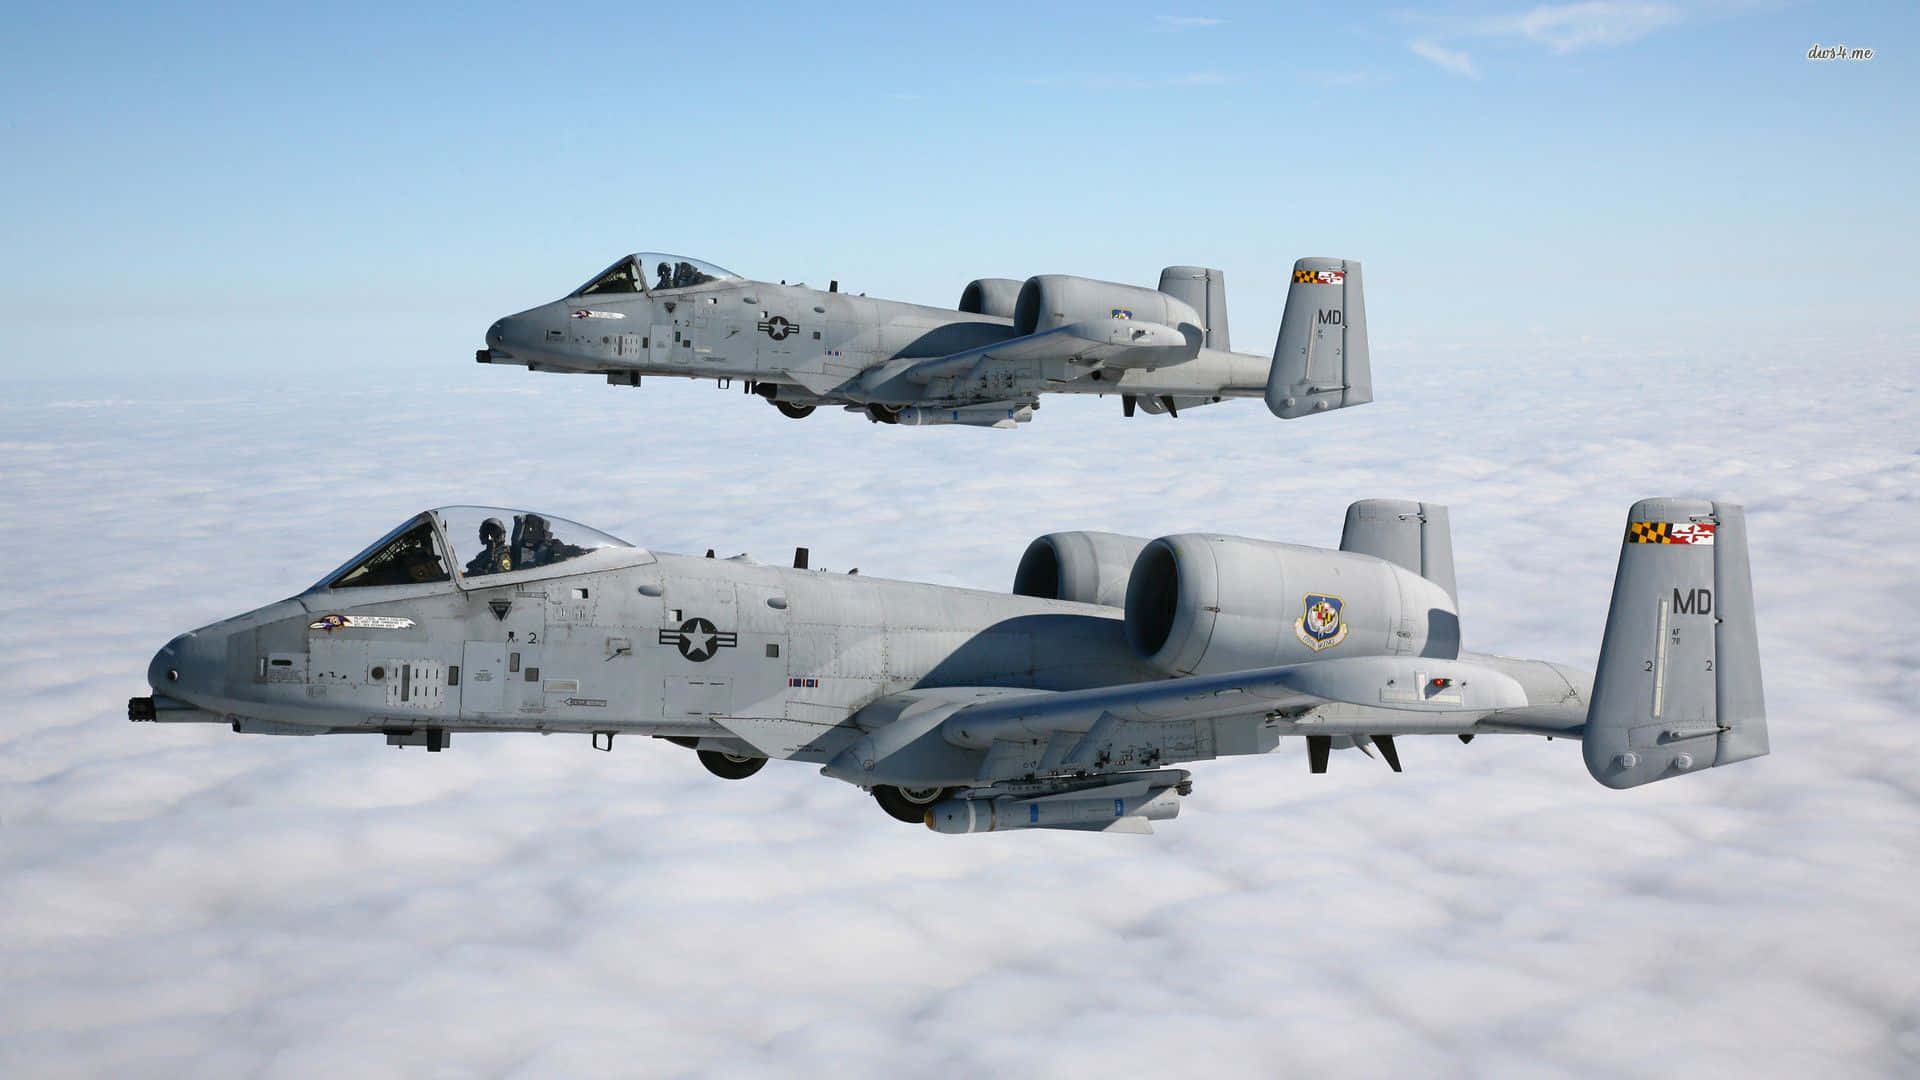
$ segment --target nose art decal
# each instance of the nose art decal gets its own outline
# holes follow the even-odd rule
[[[413,627],[416,623],[410,618],[373,615],[352,615],[328,614],[310,623],[308,628],[329,633],[337,629],[405,629]]]

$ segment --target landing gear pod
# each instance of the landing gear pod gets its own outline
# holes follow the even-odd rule
[[[725,779],[736,780],[751,777],[763,768],[767,761],[766,757],[741,755],[725,751],[702,749],[697,751],[698,758],[703,767],[715,776]]]
[[[882,784],[873,786],[872,792],[878,804],[889,816],[906,823],[923,822],[928,812],[928,808],[938,803],[950,790],[938,786],[920,787],[909,787]]]

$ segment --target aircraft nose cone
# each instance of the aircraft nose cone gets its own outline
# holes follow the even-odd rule
[[[190,632],[176,637],[156,653],[149,665],[148,682],[156,694],[191,701],[200,697],[219,694],[224,658],[211,656],[207,643],[194,633]]]
[[[491,350],[508,358],[540,352],[547,336],[546,328],[550,321],[539,308],[501,317],[489,327],[485,336],[486,343]]]
[[[147,678],[150,686],[156,693],[164,693],[176,687],[181,677],[179,662],[184,644],[191,638],[192,634],[184,634],[175,638],[155,654],[149,666]]]

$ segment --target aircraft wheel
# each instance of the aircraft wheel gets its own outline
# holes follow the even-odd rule
[[[697,755],[701,763],[708,771],[721,778],[733,780],[744,779],[757,773],[766,763],[767,759],[763,757],[736,755],[720,751],[698,750]]]
[[[923,824],[928,808],[947,795],[947,789],[937,786],[921,788],[906,788],[889,785],[876,785],[872,790],[874,797],[884,811],[895,819],[912,824]]]
[[[815,410],[815,405],[797,405],[775,399],[772,403],[783,415],[793,419],[802,419],[812,414]]]

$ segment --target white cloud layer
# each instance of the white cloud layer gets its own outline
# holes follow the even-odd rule
[[[1447,48],[1429,41],[1419,40],[1410,44],[1411,51],[1446,71],[1477,80],[1481,75],[1469,55],[1463,51]]]
[[[1615,46],[1636,40],[1657,30],[1680,22],[1683,16],[1678,9],[1664,4],[1625,2],[1614,0],[1587,0],[1577,3],[1539,6],[1520,13],[1488,18],[1481,22],[1482,33],[1518,36],[1547,46],[1555,52],[1569,52],[1587,48]]]
[[[1419,16],[1414,20],[1428,29],[1426,36],[1409,43],[1410,50],[1449,73],[1477,79],[1481,74],[1467,50],[1439,44],[1440,40],[1523,41],[1560,53],[1623,45],[1683,21],[1686,13],[1671,5],[1620,0],[1582,0],[1574,3],[1541,5],[1512,13],[1470,17],[1446,16]]]
[[[1250,402],[1123,422],[1116,401],[1049,401],[1019,433],[882,428],[837,412],[794,423],[736,392],[675,382],[631,390],[438,358],[351,373],[262,372],[240,384],[162,373],[101,388],[75,381],[19,384],[0,409],[0,516],[11,532],[0,614],[0,1073],[10,1076],[1088,1075],[1141,1072],[1148,1061],[1187,1075],[1912,1076],[1920,1067],[1920,749],[1911,704],[1920,698],[1920,449],[1915,345],[1860,340],[1677,356],[1634,348],[1379,348],[1377,405],[1287,425]],[[1147,839],[1032,833],[948,838],[890,821],[859,791],[780,762],[740,784],[712,779],[680,748],[633,738],[600,755],[581,738],[459,736],[448,754],[389,750],[373,737],[268,738],[123,720],[150,654],[172,634],[295,591],[419,506],[468,501],[538,506],[668,550],[745,549],[773,562],[805,543],[818,566],[1002,588],[1030,536],[1066,526],[1155,534],[1196,527],[1330,544],[1353,497],[1414,496],[1452,505],[1466,632],[1474,646],[1592,665],[1627,504],[1646,494],[1715,495],[1748,504],[1774,755],[1624,794],[1592,783],[1573,744],[1517,738],[1403,740],[1404,776],[1352,753],[1311,777],[1299,749],[1199,765],[1183,815]],[[1847,357],[1845,386],[1806,379],[1814,355]]]
[[[1171,31],[1212,28],[1225,24],[1226,20],[1218,17],[1188,15],[1184,16],[1163,14],[1154,16],[1154,21],[1157,28]]]

